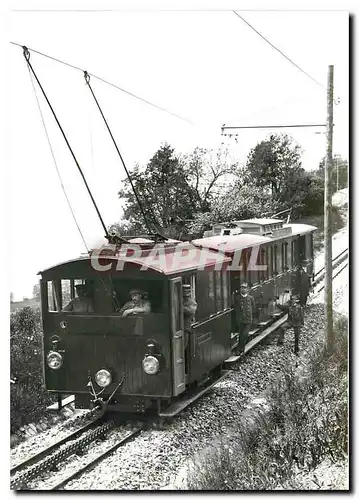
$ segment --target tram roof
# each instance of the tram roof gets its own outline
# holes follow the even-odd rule
[[[305,224],[283,224],[283,228],[290,228],[292,232],[279,236],[263,236],[258,234],[244,233],[236,235],[222,235],[214,236],[198,239],[192,241],[196,246],[230,254],[235,252],[235,251],[259,245],[293,237],[301,234],[305,234],[316,230],[317,228],[313,226]]]
[[[143,251],[141,256],[135,257],[123,257],[120,255],[99,255],[96,261],[99,268],[106,265],[111,264],[111,270],[96,270],[93,264],[96,257],[88,255],[61,263],[57,265],[39,272],[44,279],[52,279],[56,275],[58,279],[63,275],[64,277],[78,275],[82,273],[83,275],[107,273],[114,275],[120,276],[122,269],[128,272],[132,269],[137,270],[149,271],[163,275],[176,275],[189,271],[193,271],[206,268],[207,269],[230,263],[231,259],[223,254],[208,248],[201,248],[191,243],[185,243],[167,249],[161,248]],[[121,269],[116,270],[118,264],[123,264]]]

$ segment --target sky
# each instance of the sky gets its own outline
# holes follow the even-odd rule
[[[274,124],[326,123],[326,87],[328,64],[334,64],[335,97],[341,102],[334,106],[334,152],[348,159],[348,97],[348,13],[324,11],[239,11],[245,19],[322,85],[317,85],[272,48],[231,11],[121,11],[106,12],[12,12],[9,16],[9,40],[39,51],[84,69],[184,118],[180,119],[146,104],[94,78],[90,82],[106,117],[128,169],[138,163],[145,165],[163,142],[167,142],[179,152],[188,152],[197,146],[216,149],[223,142],[228,145],[233,156],[244,162],[250,149],[270,133],[262,130],[239,131],[238,141],[221,136],[221,124],[242,126]],[[9,100],[8,147],[11,162],[9,212],[11,249],[10,288],[17,301],[32,294],[32,287],[39,279],[37,272],[63,261],[77,257],[86,250],[70,212],[56,171],[27,67],[20,47],[11,45],[8,51],[7,75],[10,87]],[[52,104],[85,175],[107,226],[121,219],[122,211],[117,194],[125,177],[124,170],[81,72],[30,51],[32,65]],[[102,229],[75,165],[41,94],[36,88],[45,123],[63,183],[88,246],[104,241]],[[303,166],[307,169],[316,168],[325,153],[325,135],[313,133],[322,129],[288,130],[303,149]],[[19,233],[26,246],[26,265],[16,265],[24,259],[24,245],[19,243]]]

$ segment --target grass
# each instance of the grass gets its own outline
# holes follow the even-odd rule
[[[298,472],[307,472],[315,470],[325,459],[334,464],[347,458],[348,450],[348,416],[347,367],[348,349],[347,322],[345,318],[340,318],[335,325],[335,349],[329,350],[322,340],[315,340],[303,358],[300,373],[292,366],[288,365],[276,385],[270,388],[267,397],[270,409],[267,413],[259,412],[246,421],[242,419],[241,423],[229,438],[220,440],[216,447],[207,452],[205,456],[199,456],[193,464],[188,479],[188,488],[192,490],[252,490],[301,489],[297,479]]]

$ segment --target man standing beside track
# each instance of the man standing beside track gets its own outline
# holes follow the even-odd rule
[[[294,295],[290,300],[289,304],[283,304],[277,303],[278,308],[288,313],[288,318],[287,323],[281,326],[281,331],[278,344],[283,344],[283,339],[285,331],[289,328],[292,327],[294,331],[295,341],[294,350],[294,354],[298,356],[299,348],[299,344],[300,330],[304,323],[304,316],[302,307],[298,296]]]

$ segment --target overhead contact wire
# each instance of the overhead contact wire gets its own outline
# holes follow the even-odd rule
[[[90,84],[90,78],[88,72],[84,70],[84,75],[86,83],[88,86],[94,99],[102,117],[115,147],[124,168],[127,176],[130,183],[141,212],[146,226],[150,234],[151,233],[151,229],[148,223],[148,221],[143,207],[131,178],[130,174],[126,166],[123,158],[119,149],[106,119],[95,95]]]
[[[88,72],[90,76],[99,80],[125,93],[130,96],[143,102],[159,110],[164,112],[177,118],[193,125],[193,122],[181,116],[155,104],[134,94],[111,82],[103,78],[92,73]],[[41,52],[34,49],[29,48],[27,49],[42,56],[64,65],[76,70],[83,72],[83,69],[59,59]],[[24,47],[20,44],[13,42],[9,42],[12,44],[20,47]]]
[[[232,12],[238,17],[247,25],[258,35],[266,42],[275,50],[278,52],[288,61],[300,71],[304,74],[315,83],[321,87],[325,89],[325,86],[318,81],[303,69],[297,64],[289,57],[285,54],[278,48],[272,43],[263,35],[255,28],[245,19],[234,10]]]
[[[57,163],[55,156],[50,139],[48,133],[38,97],[36,91],[35,85],[33,79],[29,66],[28,65],[28,69],[33,89],[37,103],[42,122],[44,128],[48,143],[52,156],[58,177],[64,194],[68,205],[75,223],[87,251],[88,252],[89,250],[84,237],[77,220],[74,212],[72,208],[71,203],[67,195],[62,179]]]
[[[100,221],[105,232],[106,237],[108,237],[108,231],[97,206],[82,170],[71,147],[67,138],[52,106],[30,62],[30,56],[28,48],[24,46],[23,51],[25,59],[41,90],[49,106],[59,128],[78,169],[86,187],[89,195],[92,201]]]

